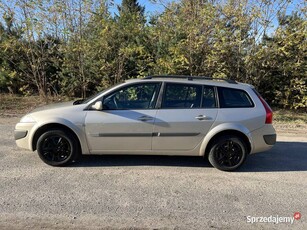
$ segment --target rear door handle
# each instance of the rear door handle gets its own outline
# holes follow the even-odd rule
[[[201,120],[211,120],[211,117],[208,117],[204,115],[199,115],[195,117],[196,119]]]
[[[146,121],[153,120],[153,117],[147,116],[146,115],[139,117],[138,120],[142,121]]]

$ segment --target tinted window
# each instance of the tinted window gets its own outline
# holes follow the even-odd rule
[[[246,92],[242,90],[236,89],[227,88],[219,87],[218,90],[220,103],[220,107],[223,108],[245,107],[253,107],[253,103],[250,98]]]
[[[160,83],[146,83],[144,84],[140,84],[128,86],[118,90],[115,92],[107,96],[104,100],[103,105],[105,109],[117,110],[128,109],[150,109],[154,108],[157,98],[160,86]]]
[[[165,88],[164,97],[162,103],[162,108],[200,108],[201,100],[202,88],[203,87],[199,85],[195,85],[177,84],[167,83]]]
[[[216,100],[215,96],[214,87],[210,86],[204,86],[203,96],[202,107],[205,108],[216,108],[217,106]]]

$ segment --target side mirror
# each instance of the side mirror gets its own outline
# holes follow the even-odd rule
[[[103,105],[101,101],[97,101],[96,103],[91,106],[91,108],[95,110],[100,111],[103,109]]]
[[[74,100],[73,105],[75,105],[81,104],[84,100],[85,99],[83,99],[79,99],[75,101]]]

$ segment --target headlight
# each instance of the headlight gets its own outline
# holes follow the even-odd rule
[[[29,115],[25,115],[27,116],[22,117],[20,121],[20,123],[35,123],[36,121]]]

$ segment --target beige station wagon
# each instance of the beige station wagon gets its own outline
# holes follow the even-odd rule
[[[104,91],[88,99],[50,105],[39,108],[24,116],[16,126],[15,131],[15,139],[18,146],[33,151],[37,150],[39,157],[46,163],[53,166],[63,166],[75,161],[81,154],[134,154],[197,156],[208,158],[210,163],[218,169],[228,171],[234,170],[241,166],[249,154],[266,151],[270,149],[276,142],[276,134],[272,124],[272,111],[267,103],[256,91],[253,86],[230,80],[187,76],[151,76],[141,79],[129,80]]]

